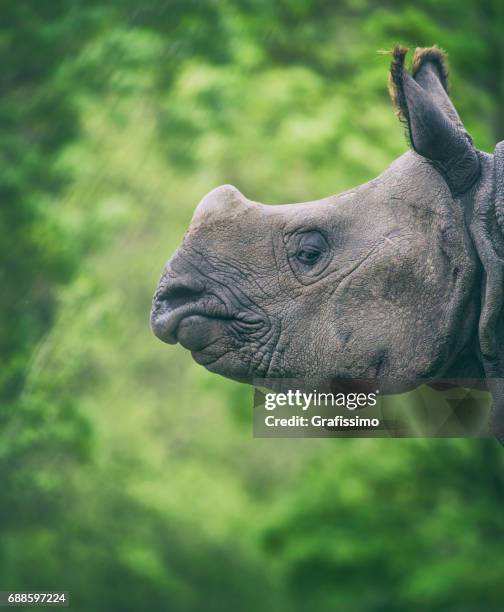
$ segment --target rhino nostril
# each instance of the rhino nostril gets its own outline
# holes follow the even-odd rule
[[[204,284],[199,280],[187,277],[170,280],[163,286],[156,297],[157,303],[164,303],[168,308],[173,309],[186,304],[197,299],[205,290]]]

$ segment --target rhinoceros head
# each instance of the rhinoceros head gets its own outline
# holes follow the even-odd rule
[[[495,176],[494,157],[476,150],[446,92],[446,70],[443,54],[438,48],[416,49],[411,75],[404,67],[405,49],[394,49],[389,83],[397,111],[407,128],[411,148],[377,178],[350,191],[318,201],[270,206],[249,200],[233,186],[223,185],[206,195],[196,209],[182,245],[166,265],[154,297],[151,318],[153,332],[166,343],[177,343],[191,351],[195,360],[213,372],[242,381],[275,377],[311,379],[382,377],[416,379],[450,376],[482,377],[495,357],[494,334],[496,306],[495,279],[488,279],[496,254],[495,239],[489,236],[489,225],[496,225],[493,212]]]

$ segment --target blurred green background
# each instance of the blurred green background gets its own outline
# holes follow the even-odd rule
[[[179,243],[200,197],[219,184],[233,183],[250,198],[270,203],[318,198],[373,178],[407,148],[401,126],[393,114],[386,87],[389,58],[376,52],[397,42],[414,47],[438,44],[449,52],[454,100],[478,147],[489,152],[504,135],[504,4],[499,0],[390,2],[298,0],[117,0],[23,0],[2,3],[0,96],[0,319],[0,589],[67,589],[75,611],[173,610],[177,612],[242,610],[394,612],[417,611],[502,611],[504,598],[504,453],[493,440],[348,440],[252,439],[251,429],[252,389],[210,374],[192,362],[188,352],[157,342],[149,330],[150,300],[162,267]]]

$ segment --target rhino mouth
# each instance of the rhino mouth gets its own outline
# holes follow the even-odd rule
[[[175,344],[179,341],[178,338],[179,329],[190,326],[191,320],[197,321],[201,319],[227,321],[232,319],[227,310],[223,304],[189,304],[173,309],[166,307],[161,304],[154,307],[151,319],[151,323],[154,334],[163,341],[169,344]]]
[[[152,314],[151,324],[154,334],[163,341],[169,344],[174,344],[178,343],[190,351],[197,352],[201,351],[213,344],[224,336],[242,337],[244,333],[252,333],[261,329],[264,324],[263,318],[249,312],[242,312],[230,313],[224,304],[215,303],[197,304],[197,303],[179,307],[172,310],[155,307]]]

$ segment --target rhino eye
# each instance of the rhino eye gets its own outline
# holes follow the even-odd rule
[[[311,230],[292,234],[287,241],[291,243],[288,248],[290,252],[289,256],[293,272],[297,275],[303,276],[308,275],[312,277],[323,271],[329,260],[329,245],[326,239],[322,233],[316,230]]]
[[[296,256],[298,261],[306,265],[313,265],[320,259],[321,255],[321,251],[314,247],[306,246],[307,247],[302,247],[297,251]]]

